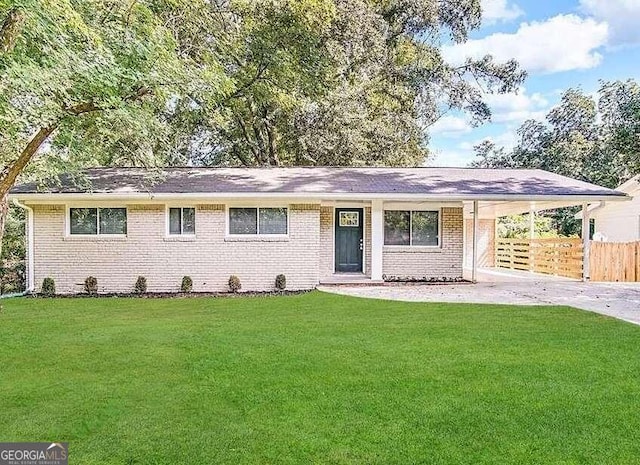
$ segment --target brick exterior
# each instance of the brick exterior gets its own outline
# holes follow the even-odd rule
[[[443,208],[441,212],[442,216],[441,246],[437,248],[390,246],[385,246],[383,252],[383,274],[387,276],[418,278],[462,278],[463,244],[463,213],[462,208]]]
[[[88,275],[97,277],[100,292],[131,292],[137,276],[146,276],[149,292],[178,292],[183,275],[192,276],[195,291],[226,291],[229,276],[234,274],[240,277],[243,291],[274,289],[275,276],[280,273],[286,274],[288,289],[312,289],[320,280],[334,275],[334,208],[314,204],[289,204],[289,238],[226,237],[226,206],[221,204],[198,204],[196,210],[196,237],[166,236],[166,206],[162,204],[129,204],[128,209],[128,233],[126,237],[69,237],[65,235],[66,209],[64,205],[34,205],[35,285],[39,289],[45,276],[54,278],[59,293],[82,293],[84,280]],[[454,278],[462,276],[463,226],[462,208],[442,208],[442,239],[440,248],[385,247],[383,251],[383,274],[391,276],[441,278]],[[365,206],[365,275],[371,275],[371,208]]]
[[[333,207],[322,206],[320,212],[320,243],[319,247],[320,261],[320,270],[319,274],[321,279],[332,276],[334,272],[334,220],[334,211]]]
[[[496,225],[494,219],[479,219],[478,244],[478,267],[495,267],[495,245]],[[471,268],[472,264],[473,246],[473,220],[468,218],[465,222],[465,232],[466,236],[465,245],[465,267]]]
[[[243,290],[273,290],[276,275],[282,273],[287,276],[287,289],[310,289],[318,284],[320,224],[320,207],[304,209],[289,208],[289,235],[288,239],[225,238],[226,222],[226,211],[217,208],[207,209],[198,208],[196,214],[196,238],[180,237],[166,237],[166,216],[164,204],[150,208],[128,207],[128,235],[122,238],[80,237],[65,237],[65,207],[36,206],[34,210],[35,283],[38,290],[44,278],[49,276],[55,279],[57,292],[62,293],[82,292],[84,279],[91,275],[97,277],[100,292],[132,292],[137,275],[146,276],[150,292],[178,292],[183,275],[193,277],[194,291],[226,291],[229,275],[239,275]]]

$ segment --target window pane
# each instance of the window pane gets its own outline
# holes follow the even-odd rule
[[[257,234],[257,208],[229,208],[229,234]]]
[[[101,208],[99,213],[100,225],[100,234],[127,234],[127,215],[126,208]]]
[[[421,212],[412,212],[412,245],[419,246],[438,246],[438,211],[425,211]]]
[[[174,234],[181,234],[182,229],[181,228],[181,208],[170,208],[169,213],[169,233],[173,235]]]
[[[410,211],[385,211],[385,225],[384,232],[385,236],[384,245],[410,245]]]
[[[182,208],[183,218],[183,234],[195,234],[195,208]]]
[[[93,208],[70,208],[70,234],[97,234],[97,209]]]
[[[339,227],[359,227],[360,224],[359,219],[359,212],[355,211],[356,212],[341,211],[339,215]]]
[[[287,234],[287,208],[261,208],[259,220],[260,222],[260,226],[259,230],[260,234]]]

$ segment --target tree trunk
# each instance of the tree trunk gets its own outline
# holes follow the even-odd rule
[[[24,18],[24,13],[17,8],[10,11],[0,27],[0,54],[7,54],[13,49],[21,28]]]
[[[57,124],[53,124],[47,127],[41,128],[26,146],[16,161],[5,167],[0,175],[0,258],[2,253],[4,229],[8,213],[8,195],[9,191],[14,184],[17,177],[45,141],[57,127]]]
[[[41,146],[57,127],[57,123],[41,128],[30,141],[16,160],[5,167],[0,174],[0,198],[4,198],[14,184],[18,176],[29,162]]]
[[[0,201],[0,266],[4,266],[2,255],[2,249],[3,251],[2,245],[5,226],[9,211],[9,205],[7,195],[5,195]]]

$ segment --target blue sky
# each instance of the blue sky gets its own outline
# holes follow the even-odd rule
[[[515,142],[515,131],[525,119],[541,119],[558,101],[562,92],[569,87],[579,87],[589,93],[596,93],[600,80],[640,79],[640,0],[481,0],[483,11],[483,28],[473,32],[468,43],[444,46],[444,56],[452,63],[463,61],[466,56],[480,57],[490,53],[500,60],[517,59],[529,75],[519,92],[512,95],[487,95],[486,99],[492,109],[493,121],[476,128],[471,126],[463,113],[449,112],[431,127],[429,166],[465,166],[474,159],[473,146],[486,139],[510,148]]]

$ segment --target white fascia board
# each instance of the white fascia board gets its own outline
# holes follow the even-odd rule
[[[254,199],[258,200],[273,199],[287,199],[292,202],[310,202],[319,203],[323,200],[372,200],[405,201],[515,201],[523,202],[546,201],[571,201],[577,204],[586,202],[607,201],[624,201],[631,200],[630,196],[612,195],[527,195],[505,194],[501,195],[491,194],[472,195],[468,194],[411,194],[389,193],[295,193],[220,193],[160,193],[156,194],[142,193],[115,193],[95,193],[51,194],[47,193],[37,194],[10,194],[9,198],[27,202],[40,203],[52,203],[70,201],[101,201],[160,202],[185,200],[206,202],[215,200],[221,202],[243,199]]]

